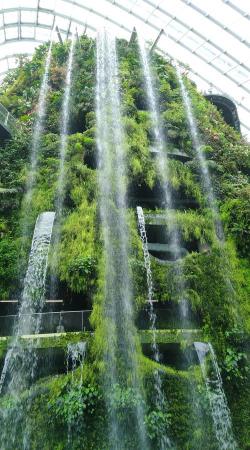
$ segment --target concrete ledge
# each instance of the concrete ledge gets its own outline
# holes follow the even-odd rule
[[[202,339],[202,331],[198,329],[166,329],[164,330],[156,330],[156,341],[159,345],[159,343],[180,343],[184,341],[189,341],[191,342],[197,339]],[[153,332],[150,330],[142,330],[138,333],[140,334],[141,343],[144,344],[152,343],[153,339]]]
[[[66,348],[69,343],[74,343],[91,339],[93,335],[93,332],[67,332],[63,333],[40,334],[36,335],[23,335],[17,340],[13,337],[0,337],[0,358],[3,358],[8,348],[16,343],[16,345],[25,348],[32,344],[36,349],[57,348]],[[180,343],[186,341],[191,342],[199,340],[202,340],[202,334],[201,330],[173,329],[168,329],[164,330],[156,330],[156,339],[157,343]],[[142,344],[150,344],[153,340],[153,332],[150,330],[139,330],[140,339]]]

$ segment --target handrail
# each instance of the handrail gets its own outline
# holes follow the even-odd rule
[[[40,317],[40,325],[39,334],[63,331],[67,332],[88,331],[93,331],[90,321],[91,310],[84,310],[68,311],[62,310],[64,311],[55,311],[27,314],[23,314],[22,319],[26,317],[31,320]],[[175,309],[163,308],[155,308],[156,318],[156,326],[158,329],[173,328],[181,328],[181,323],[176,314]],[[0,336],[8,336],[12,334],[11,332],[18,320],[18,314],[0,315]],[[137,329],[150,329],[150,323],[147,309],[143,309],[139,314],[136,320]],[[194,323],[194,327],[198,326]]]

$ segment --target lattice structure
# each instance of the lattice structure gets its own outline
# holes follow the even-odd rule
[[[0,45],[1,49],[0,72],[1,77],[18,63],[16,56],[22,54],[31,55],[37,45],[51,38],[53,25],[57,25],[62,39],[69,37],[76,26],[79,34],[84,32],[95,37],[96,30],[104,25],[113,29],[117,36],[130,39],[134,26],[151,44],[170,58],[174,58],[187,65],[190,76],[203,92],[230,96],[237,106],[243,134],[250,134],[250,62],[249,53],[250,41],[249,34],[250,4],[248,0],[211,0],[207,2],[200,0],[177,0],[169,2],[161,0],[2,0],[0,14]],[[58,33],[54,33],[54,40],[58,39]]]

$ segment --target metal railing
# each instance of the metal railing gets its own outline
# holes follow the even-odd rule
[[[45,312],[28,315],[24,315],[31,320],[36,320],[40,322],[39,333],[43,334],[61,332],[67,332],[92,331],[90,320],[91,310],[79,310],[77,311]],[[171,309],[155,308],[156,317],[156,321],[155,325],[157,329],[175,329],[182,328],[183,326],[177,311]],[[0,316],[0,336],[8,336],[12,335],[18,320],[18,315],[8,315]],[[142,310],[139,314],[136,320],[136,325],[140,330],[150,329],[150,322],[149,315],[147,310]],[[197,324],[194,319],[194,326],[191,328],[196,328]]]
[[[43,334],[45,333],[66,332],[89,331],[91,330],[89,319],[91,312],[90,310],[84,310],[80,311],[72,311],[50,312],[37,313],[24,315],[32,321],[40,321],[39,333]],[[11,335],[17,324],[18,319],[19,315],[8,315],[4,316],[0,316],[0,336],[6,336]]]

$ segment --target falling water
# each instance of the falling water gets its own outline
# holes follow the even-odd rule
[[[128,227],[126,217],[126,188],[125,179],[126,175],[124,133],[122,125],[120,100],[119,95],[119,81],[115,41],[105,30],[97,35],[97,76],[96,99],[97,133],[98,159],[100,195],[100,208],[104,239],[105,261],[105,311],[104,316],[109,320],[106,328],[107,340],[106,338],[107,348],[105,356],[106,368],[105,390],[107,405],[110,412],[110,448],[118,450],[124,448],[125,436],[129,436],[126,429],[122,429],[111,401],[115,386],[119,385],[132,387],[136,395],[141,397],[140,380],[136,355],[136,330],[133,322],[132,289],[128,263],[129,244],[128,239]],[[146,437],[144,421],[144,411],[141,400],[136,405],[135,416],[140,444],[140,448],[147,450],[148,446]],[[123,370],[119,369],[122,364]]]
[[[24,287],[21,298],[21,302],[16,325],[14,331],[14,337],[6,356],[0,382],[0,393],[3,388],[17,403],[20,397],[20,394],[30,383],[34,378],[37,360],[33,344],[30,340],[26,348],[20,342],[20,336],[25,335],[31,335],[39,332],[41,317],[39,313],[43,310],[44,303],[45,283],[47,268],[49,247],[51,238],[55,214],[54,212],[44,212],[39,215],[36,222],[29,259],[28,267],[24,282]],[[23,414],[24,413],[20,407],[16,414],[12,430],[12,438],[14,444],[15,436],[15,427]],[[3,430],[0,441],[4,443],[9,430]]]
[[[233,436],[231,419],[226,397],[223,388],[222,380],[219,369],[215,353],[211,344],[209,344],[198,342],[194,343],[199,360],[203,376],[206,386],[210,403],[215,432],[218,442],[220,450],[237,450],[237,445]]]
[[[160,361],[160,357],[159,348],[157,344],[156,337],[156,315],[154,310],[153,301],[153,284],[149,252],[148,251],[148,246],[144,215],[141,207],[137,207],[137,212],[139,229],[142,242],[144,258],[144,262],[146,271],[147,278],[148,294],[149,314],[150,322],[150,329],[152,332],[152,341],[151,346],[155,360],[158,364]],[[163,413],[166,405],[164,393],[162,387],[162,379],[159,370],[155,370],[154,374],[155,382],[156,399],[155,400],[156,408]],[[171,448],[171,444],[169,438],[164,434],[160,436],[160,445],[162,450],[169,448]]]
[[[162,129],[157,102],[153,85],[153,77],[152,75],[148,57],[144,42],[140,35],[138,35],[138,41],[145,83],[147,98],[152,121],[152,127],[155,141],[154,146],[157,152],[157,166],[160,178],[163,182],[164,193],[166,209],[166,217],[168,226],[170,247],[175,260],[180,259],[182,254],[181,251],[179,232],[174,215],[172,194],[169,185],[169,171],[167,154],[166,149],[165,139]],[[188,322],[188,304],[184,295],[185,285],[182,267],[180,262],[175,266],[176,277],[180,299],[180,309],[183,325]]]
[[[221,247],[221,263],[225,268],[223,275],[224,285],[227,297],[234,305],[235,312],[238,324],[242,322],[242,320],[238,314],[238,310],[236,300],[236,295],[229,273],[229,260],[224,248],[225,239],[224,232],[216,200],[206,159],[202,150],[202,143],[196,120],[193,111],[193,109],[189,94],[186,88],[181,74],[179,65],[175,63],[177,76],[184,105],[185,106],[188,123],[194,147],[199,163],[202,179],[203,188],[207,201],[208,205],[212,212],[213,222],[215,234]]]
[[[65,182],[65,160],[67,144],[67,140],[69,124],[69,108],[71,91],[72,71],[74,54],[75,42],[75,34],[72,38],[68,60],[67,65],[67,69],[65,85],[63,101],[61,116],[61,122],[60,145],[60,160],[59,169],[58,182],[56,202],[56,213],[61,217],[64,195],[63,191]]]
[[[26,187],[26,203],[28,208],[32,197],[32,193],[36,176],[36,172],[38,160],[38,156],[41,145],[41,139],[44,125],[44,121],[46,113],[46,102],[49,84],[48,85],[49,77],[49,71],[51,59],[52,45],[52,39],[51,39],[45,63],[45,67],[42,82],[40,89],[39,96],[37,111],[37,115],[32,136],[32,140],[30,160],[30,167],[27,180]]]
[[[67,375],[71,370],[71,381],[69,386],[68,395],[69,399],[72,400],[72,395],[77,401],[79,405],[82,401],[82,392],[81,392],[83,376],[83,369],[86,353],[86,342],[78,342],[73,344],[68,344],[67,351],[66,361]],[[69,447],[72,442],[72,426],[76,425],[75,422],[75,418],[74,411],[71,417],[71,411],[69,411],[68,424],[68,430],[67,443]],[[80,377],[79,379],[75,377],[75,369],[80,366]]]
[[[25,194],[22,210],[22,217],[20,223],[20,232],[22,240],[22,244],[19,263],[19,279],[22,286],[24,274],[23,269],[26,265],[26,263],[24,256],[27,241],[29,241],[30,233],[30,226],[29,228],[31,213],[31,204],[37,173],[38,158],[41,146],[41,141],[46,113],[47,100],[47,96],[49,85],[49,71],[51,60],[53,36],[54,29],[53,29],[48,51],[46,58],[44,72],[40,89],[36,117],[32,137],[30,159],[30,165],[26,182],[26,196]]]
[[[61,117],[60,146],[60,157],[58,178],[55,204],[57,221],[57,226],[55,230],[53,243],[55,248],[52,259],[52,264],[53,270],[56,270],[58,263],[58,250],[57,246],[60,241],[61,229],[61,223],[62,211],[64,200],[65,174],[65,161],[67,145],[67,140],[69,124],[69,110],[71,90],[72,80],[72,72],[76,35],[72,36],[70,49],[68,58],[65,85],[62,108]],[[50,290],[50,298],[56,298],[57,290],[57,283],[56,278],[53,274],[51,277]]]
[[[207,164],[206,159],[202,150],[203,144],[201,140],[193,110],[189,95],[184,83],[180,70],[179,66],[180,65],[176,64],[176,71],[179,84],[183,101],[186,111],[188,123],[191,135],[194,148],[198,159],[202,177],[202,181],[204,192],[206,196],[208,204],[213,214],[213,218],[216,235],[220,241],[224,241],[224,234],[222,224],[220,218],[219,212],[216,204],[216,200]]]

